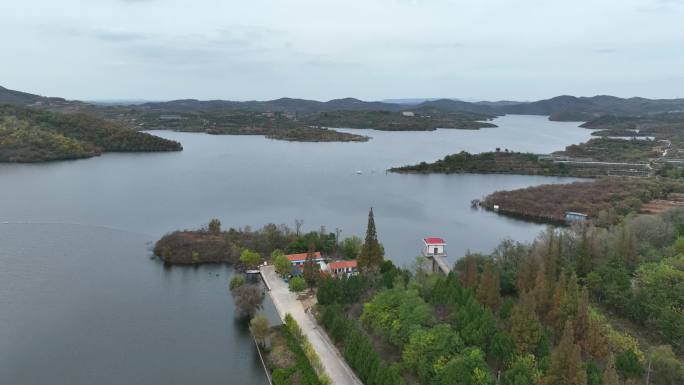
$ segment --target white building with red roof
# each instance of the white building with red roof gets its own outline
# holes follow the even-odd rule
[[[446,256],[445,248],[446,244],[443,238],[435,237],[427,237],[423,239],[424,243],[424,247],[422,253],[425,257],[442,256]]]
[[[344,275],[349,276],[354,275],[358,273],[357,260],[344,260],[342,261],[337,261],[329,263],[328,266],[329,271],[335,276],[340,277]]]
[[[303,265],[306,260],[308,253],[300,253],[296,254],[292,254],[286,255],[286,257],[294,267],[295,266]],[[322,257],[320,252],[316,252],[315,251],[313,260],[317,263],[319,262],[323,262],[324,260]]]
[[[301,274],[308,255],[308,253],[300,253],[296,254],[290,254],[285,256],[290,262],[292,266],[292,275],[296,276]],[[318,264],[320,271],[324,272],[328,270],[328,266],[325,261],[320,252],[315,252],[313,256],[313,262]]]

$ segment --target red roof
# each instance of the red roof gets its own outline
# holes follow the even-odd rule
[[[426,244],[443,244],[447,243],[441,238],[437,237],[428,237],[423,239]]]
[[[287,259],[291,262],[296,261],[302,261],[306,260],[308,253],[300,253],[298,254],[294,254],[286,255]],[[321,258],[321,253],[319,252],[315,252],[314,254],[314,258],[317,259]]]
[[[356,268],[357,266],[357,261],[355,260],[351,260],[347,261],[338,261],[327,264],[330,270],[334,270],[350,268]]]

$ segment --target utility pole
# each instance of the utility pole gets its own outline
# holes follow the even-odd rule
[[[651,351],[649,355],[648,368],[647,367],[646,381],[646,385],[650,385],[650,376],[651,372],[652,358],[653,352]]]

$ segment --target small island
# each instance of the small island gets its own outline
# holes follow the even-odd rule
[[[391,168],[389,172],[404,173],[443,173],[447,174],[456,173],[472,173],[489,174],[489,173],[535,175],[570,175],[570,170],[562,164],[540,159],[539,155],[528,153],[511,152],[505,151],[488,152],[477,154],[473,154],[463,151],[457,154],[449,155],[433,163],[422,162],[416,165]]]
[[[311,125],[324,127],[370,129],[389,131],[431,131],[441,128],[466,129],[476,129],[497,126],[485,121],[493,119],[494,115],[464,112],[449,112],[433,109],[426,111],[393,111],[387,110],[365,111],[327,111],[314,114],[304,117],[304,121]]]

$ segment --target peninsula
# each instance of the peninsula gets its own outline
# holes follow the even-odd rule
[[[93,157],[106,152],[144,152],[179,151],[183,148],[180,143],[145,133],[138,132],[94,116],[85,114],[64,114],[6,104],[0,106],[0,162],[39,162]]]

